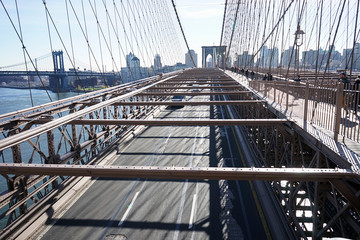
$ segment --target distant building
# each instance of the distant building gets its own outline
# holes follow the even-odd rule
[[[127,56],[126,54],[126,68],[122,68],[121,72],[122,76],[122,79],[126,82],[132,81],[147,77],[149,74],[148,75],[148,70],[147,68],[143,68],[141,67],[139,58],[137,58],[134,54],[130,52]]]
[[[343,57],[340,52],[336,51],[335,46],[330,46],[328,50],[324,50],[321,48],[318,50],[313,50],[311,49],[307,51],[303,51],[302,54],[302,66],[303,66],[308,69],[315,69],[316,67],[319,69],[323,69],[327,68],[329,70],[333,70],[341,68],[347,68],[346,62],[346,55],[348,60],[351,53],[348,50],[350,49],[344,49],[343,52]]]
[[[162,67],[161,58],[159,54],[156,54],[154,58],[154,68],[155,72],[158,72]]]
[[[237,62],[236,66],[241,69],[244,68],[244,69],[255,66],[254,65],[254,55],[250,54],[248,54],[248,51],[244,51],[240,56],[239,54],[237,58]]]
[[[189,54],[189,52],[185,54],[185,65],[187,65],[189,67],[197,67],[197,55],[194,50],[190,50],[190,52]],[[192,56],[195,63],[195,66],[194,64],[191,59],[191,58],[190,54],[191,53]]]
[[[296,55],[295,50],[292,46],[288,49],[282,52],[281,57],[280,65],[284,67],[288,66],[290,64],[291,67],[295,67],[295,57]]]
[[[270,61],[270,57],[269,50],[267,46],[263,46],[261,49],[260,53],[260,57],[258,63],[259,67],[264,68],[265,68],[269,67]]]
[[[279,66],[279,49],[276,47],[272,48],[274,49],[270,49],[270,59],[271,67],[275,68]]]
[[[130,52],[127,56],[126,54],[126,67],[129,68],[130,68],[131,61],[135,55],[134,54]]]
[[[342,66],[343,68],[350,69],[352,64],[352,69],[355,69],[360,71],[360,43],[356,43],[354,47],[354,52],[352,48],[350,49],[343,49],[342,64],[343,62]],[[353,59],[352,56],[352,52],[353,54]]]
[[[277,47],[272,48],[274,49],[270,49],[266,46],[264,46],[261,48],[260,57],[258,63],[259,67],[265,68],[272,67],[277,67],[279,64],[279,51]]]
[[[302,52],[302,64],[306,67],[304,68],[314,69],[316,66],[317,51],[315,50],[310,49],[310,50]]]

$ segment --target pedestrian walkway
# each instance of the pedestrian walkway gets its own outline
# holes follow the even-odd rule
[[[312,122],[308,121],[304,121],[304,110],[305,102],[304,95],[299,95],[293,94],[299,92],[293,91],[285,90],[283,82],[278,85],[282,87],[276,87],[276,82],[271,82],[273,87],[266,86],[263,81],[257,81],[259,86],[261,84],[264,86],[256,87],[251,87],[255,85],[251,83],[248,78],[242,75],[228,71],[226,73],[240,83],[240,84],[254,92],[259,98],[266,101],[270,107],[274,108],[296,124],[296,125],[304,130],[320,142],[351,164],[353,171],[360,172],[360,144],[346,137],[340,136],[338,142],[334,138],[334,132],[326,128],[322,127],[314,121]],[[329,106],[332,104],[320,103],[325,106],[319,107],[316,113],[324,119],[334,119],[334,106]],[[359,127],[359,120],[355,119],[356,123],[352,125],[355,129],[355,133]],[[314,100],[310,100],[307,106],[315,106],[316,102]],[[288,109],[286,109],[287,93],[286,91],[288,91]],[[342,121],[350,121],[350,119],[342,119]],[[327,114],[327,118],[323,116]],[[329,125],[333,123],[330,122]]]

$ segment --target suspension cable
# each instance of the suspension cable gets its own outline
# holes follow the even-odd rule
[[[194,66],[196,66],[196,65],[191,52],[190,53],[190,49],[186,38],[181,24],[180,19],[178,15],[174,1],[175,0],[172,0],[172,4],[177,18],[177,20],[179,24],[182,34],[188,50],[188,52],[190,55],[191,60]]]

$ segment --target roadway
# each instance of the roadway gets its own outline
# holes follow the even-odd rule
[[[180,181],[137,179],[135,175],[133,180],[98,178],[62,215],[53,217],[47,221],[47,225],[37,238],[42,239],[103,239],[110,236],[125,236],[129,239],[222,239],[221,210],[219,181],[200,180],[196,181],[190,180]],[[148,127],[127,147],[118,152],[114,165],[163,166],[217,166],[219,162],[225,162],[226,166],[242,166],[241,155],[238,151],[237,143],[230,127],[183,127],[170,126],[166,127]],[[254,198],[254,192],[247,181],[229,181],[229,185],[234,197],[231,201],[233,205],[232,216],[240,227],[238,234],[242,239],[266,239],[265,231],[258,212],[258,207]],[[224,118],[226,114],[223,108],[208,106],[186,106],[182,108],[167,108],[157,117],[163,119],[193,119]],[[210,96],[186,97],[185,101],[204,101],[209,100]]]

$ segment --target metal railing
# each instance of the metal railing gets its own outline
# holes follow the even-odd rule
[[[333,138],[337,141],[340,137],[347,138],[356,142],[360,142],[359,114],[358,110],[359,98],[360,97],[359,90],[353,90],[352,84],[346,84],[345,87],[343,83],[333,80],[316,82],[309,79],[301,82],[276,80],[272,81],[266,81],[257,79],[251,80],[250,77],[247,81],[249,86],[284,111],[302,119],[307,122],[323,128],[333,135]]]
[[[159,110],[159,106],[145,104],[138,106],[126,105],[126,102],[146,102],[151,101],[155,102],[169,99],[169,96],[152,96],[153,93],[157,93],[157,85],[176,76],[176,72],[164,76],[164,78],[154,77],[131,83],[54,102],[31,108],[18,111],[0,116],[0,157],[0,162],[5,163],[36,164],[52,164],[87,165],[95,163],[100,155],[115,143],[123,141],[135,131],[136,126],[120,125],[95,125],[88,126],[84,124],[67,124],[68,120],[79,120],[124,119],[128,120],[135,119],[146,119]],[[68,176],[41,176],[34,174],[30,176],[19,175],[15,173],[9,175],[5,175],[0,180],[2,186],[0,194],[0,236],[7,226],[15,222],[21,217],[46,201],[55,194],[59,194],[65,186],[69,185],[73,179]],[[147,95],[136,95],[147,89]]]

